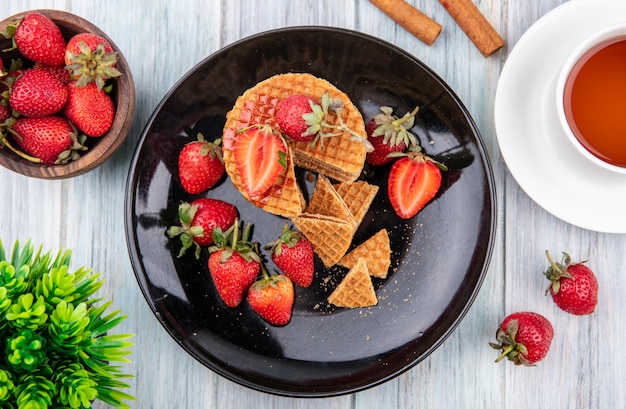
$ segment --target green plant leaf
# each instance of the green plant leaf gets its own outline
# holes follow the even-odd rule
[[[3,357],[0,361],[0,407],[9,409],[68,408],[90,408],[93,401],[97,398],[115,408],[130,408],[124,401],[135,400],[133,396],[119,390],[130,387],[120,379],[132,377],[110,362],[129,362],[132,335],[111,333],[126,317],[119,311],[109,311],[112,302],[94,296],[104,283],[100,273],[94,273],[92,269],[81,267],[72,273],[70,269],[71,251],[62,249],[55,254],[36,249],[29,240],[22,247],[17,240],[9,258],[0,239],[0,353]]]

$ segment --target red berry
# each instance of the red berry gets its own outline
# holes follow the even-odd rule
[[[367,153],[366,160],[370,165],[379,166],[388,163],[394,159],[394,157],[388,155],[393,152],[404,152],[406,149],[406,145],[403,140],[393,146],[387,141],[386,143],[384,136],[372,136],[378,126],[373,118],[368,123],[366,127],[366,132],[368,136],[368,140],[372,145],[374,149],[373,151]]]
[[[369,164],[376,166],[383,165],[393,160],[394,156],[389,156],[390,153],[399,152],[403,152],[408,148],[414,149],[417,145],[416,137],[408,130],[414,126],[414,119],[417,112],[418,108],[410,113],[405,114],[402,118],[392,115],[393,111],[391,107],[381,107],[382,113],[378,114],[367,123],[366,130],[368,140],[375,149],[367,153],[366,160]]]
[[[195,255],[199,259],[201,246],[208,246],[214,243],[213,236],[213,229],[218,228],[225,232],[235,222],[237,215],[237,211],[236,207],[229,203],[217,199],[201,198],[190,203],[184,202],[179,205],[178,212],[180,226],[171,226],[167,231],[169,238],[179,237],[182,243],[182,247],[178,256],[182,256],[193,244],[196,248]]]
[[[545,252],[551,265],[544,273],[551,283],[546,293],[549,292],[552,298],[558,307],[567,312],[576,315],[587,315],[594,312],[598,302],[598,284],[597,279],[593,271],[581,262],[572,263],[571,258],[567,253],[563,253],[563,257],[561,263],[555,263],[552,259],[548,251]]]
[[[276,241],[265,246],[271,253],[272,260],[280,270],[296,284],[302,287],[306,287],[310,286],[314,277],[314,252],[311,244],[300,232],[288,229],[288,224],[285,224],[281,237]]]
[[[496,335],[496,339],[498,343],[489,343],[493,348],[502,350],[501,354],[496,361],[496,363],[506,357],[517,365],[521,365],[532,366],[536,363],[545,358],[549,350],[554,334],[553,328],[551,324],[546,318],[539,314],[532,312],[519,312],[511,314],[505,318],[498,328]]]
[[[397,160],[394,163],[390,171],[388,179],[388,195],[392,206],[397,215],[404,219],[410,218],[417,214],[425,205],[433,199],[439,190],[442,180],[441,169],[442,165],[436,162],[419,152],[414,152]]]
[[[91,52],[95,51],[101,44],[105,53],[111,53],[113,50],[110,44],[105,38],[93,33],[78,33],[69,40],[66,47],[65,60],[65,64],[68,65],[72,64],[72,58],[81,55],[81,42]]]
[[[291,280],[285,275],[269,275],[264,271],[264,277],[252,284],[248,291],[248,301],[251,308],[259,314],[264,319],[271,324],[279,326],[285,325],[290,321],[292,313],[292,309],[294,301],[294,289]]]
[[[62,66],[64,63],[66,43],[58,26],[49,18],[39,13],[28,13],[18,25],[14,35],[14,41],[17,48],[22,55],[29,60],[51,66]]]
[[[41,118],[18,118],[12,127],[12,132],[19,134],[14,137],[19,146],[27,153],[39,159],[46,164],[53,164],[68,158],[73,144],[73,137],[74,130],[66,119],[56,116],[49,116]]]
[[[115,116],[115,106],[110,96],[102,90],[99,90],[93,82],[83,87],[79,87],[73,82],[68,85],[68,97],[64,112],[67,117],[76,127],[87,135],[93,137],[99,137],[107,133],[111,127]]]
[[[61,66],[49,66],[38,63],[32,68],[45,71],[51,74],[56,78],[63,84],[67,86],[71,81],[70,72]]]
[[[2,123],[8,119],[11,115],[10,109],[9,109],[8,105],[7,105],[0,103],[0,126],[2,126]]]
[[[48,72],[40,69],[23,70],[23,74],[15,80],[10,93],[9,102],[12,108],[24,116],[35,118],[48,116],[59,112],[64,106],[68,99],[68,88],[58,80],[55,76]]]
[[[207,142],[201,134],[198,134],[198,140],[189,143],[185,145],[179,154],[178,163],[178,172],[181,184],[187,193],[194,194],[200,193],[209,189],[215,185],[221,178],[225,172],[221,149],[219,145],[221,141],[220,138],[213,142]]]
[[[82,87],[91,83],[95,83],[98,89],[103,89],[106,81],[111,78],[115,78],[120,76],[121,72],[115,68],[117,61],[117,54],[106,39],[93,33],[79,33],[71,38],[67,45],[65,56],[66,67],[77,82],[78,86]]]
[[[312,97],[301,94],[296,94],[283,99],[277,104],[275,117],[281,131],[284,135],[297,141],[310,141],[315,137],[315,133],[305,133],[309,127],[303,115],[313,113],[311,103],[318,104]]]
[[[236,307],[241,303],[249,288],[255,280],[261,269],[261,257],[256,253],[254,245],[248,241],[251,225],[246,226],[243,236],[239,239],[239,221],[235,222],[224,234],[216,234],[217,239],[215,245],[211,247],[211,254],[208,261],[208,267],[217,291],[224,303],[230,307]]]

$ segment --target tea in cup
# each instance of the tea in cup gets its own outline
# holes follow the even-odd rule
[[[626,22],[604,28],[587,39],[574,50],[564,64],[557,80],[556,94],[557,110],[562,127],[570,140],[581,153],[593,162],[607,169],[626,174]]]

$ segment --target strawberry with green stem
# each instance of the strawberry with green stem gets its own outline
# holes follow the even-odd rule
[[[441,185],[442,177],[441,170],[446,171],[447,167],[422,153],[421,148],[418,146],[405,153],[391,153],[390,155],[398,158],[393,164],[388,177],[388,195],[391,205],[398,216],[404,219],[412,218],[435,197]]]
[[[283,135],[297,141],[311,141],[315,136],[315,134],[308,132],[309,125],[304,120],[304,115],[309,114],[313,112],[313,107],[319,103],[312,97],[302,94],[293,94],[279,101],[276,107],[275,119]]]
[[[11,51],[16,49],[26,58],[34,62],[38,62],[50,66],[62,66],[64,62],[66,43],[62,35],[60,28],[49,18],[40,13],[31,12],[11,23],[2,34],[6,38],[12,39],[14,46],[4,51]]]
[[[377,166],[385,164],[393,160],[393,156],[388,155],[393,152],[403,152],[408,148],[412,148],[417,146],[417,141],[414,135],[409,131],[414,125],[415,116],[420,108],[416,107],[412,112],[406,114],[400,118],[393,114],[393,108],[384,106],[380,108],[382,112],[373,117],[366,125],[366,132],[368,136],[368,140],[375,149],[367,153],[366,160],[369,164]]]
[[[178,161],[178,174],[182,186],[187,193],[196,194],[206,191],[215,185],[221,178],[225,172],[225,168],[220,145],[221,141],[219,138],[212,142],[206,140],[202,134],[198,132],[197,139],[185,145],[179,154]]]
[[[262,277],[256,281],[249,287],[247,297],[250,307],[269,323],[278,326],[283,326],[290,322],[294,301],[294,288],[292,282],[289,277],[283,274],[270,274],[263,265],[261,265]]]
[[[84,134],[79,136],[72,124],[64,118],[57,116],[48,116],[40,118],[17,118],[10,126],[9,132],[13,135],[14,139],[24,152],[20,151],[5,139],[1,142],[18,155],[32,162],[47,164],[56,164],[67,163],[78,158],[78,151],[86,150],[83,144],[85,140]]]
[[[547,250],[546,255],[551,266],[544,273],[547,279],[552,282],[546,291],[546,296],[549,292],[553,300],[558,307],[567,312],[576,315],[588,315],[594,312],[598,302],[598,282],[594,272],[582,262],[572,262],[570,255],[564,252],[560,263],[555,262]]]
[[[344,104],[339,98],[331,98],[330,94],[327,92],[322,95],[319,103],[310,97],[301,95],[294,98],[292,103],[303,100],[304,98],[308,99],[310,110],[304,111],[298,116],[290,115],[288,122],[289,128],[305,129],[297,140],[311,140],[311,147],[319,143],[323,147],[323,140],[330,137],[337,136],[344,132],[350,133],[352,139],[360,142],[365,146],[367,151],[373,150],[373,146],[361,135],[350,128],[346,125],[341,114]],[[328,118],[331,110],[336,117],[337,123],[331,123]],[[280,108],[285,111],[289,110],[288,106]],[[298,121],[301,121],[299,125],[296,125]],[[281,122],[279,122],[279,127],[281,126]]]
[[[289,224],[286,223],[279,239],[265,246],[266,250],[270,251],[271,258],[278,268],[296,284],[302,287],[309,287],[314,277],[314,252],[311,244],[304,236],[301,232],[289,229]]]
[[[237,210],[235,206],[229,203],[217,199],[205,198],[199,198],[190,203],[186,202],[182,202],[178,208],[178,214],[180,225],[168,227],[167,236],[171,238],[179,237],[182,245],[177,257],[182,257],[190,247],[195,246],[195,258],[200,259],[201,247],[205,247],[214,244],[213,230],[217,228],[221,231],[225,231],[235,223],[237,216]]]
[[[209,248],[210,254],[208,262],[208,267],[216,289],[220,297],[228,307],[236,307],[242,302],[249,288],[259,274],[262,263],[256,244],[249,241],[251,233],[251,225],[247,224],[240,238],[239,233],[239,222],[237,219],[230,228],[223,232],[219,229],[215,229],[213,233],[215,244]]]
[[[70,72],[78,87],[83,87],[91,83],[95,83],[97,88],[101,90],[105,87],[105,82],[111,78],[116,78],[122,75],[120,71],[115,67],[118,60],[117,54],[106,39],[93,33],[79,33],[74,36],[68,41],[65,53],[65,59],[66,69]]]
[[[554,331],[550,322],[542,315],[532,312],[518,312],[509,315],[501,323],[496,333],[496,337],[497,343],[490,343],[490,347],[503,351],[496,361],[497,363],[506,357],[516,365],[534,366],[536,363],[545,358],[549,350],[554,335]]]

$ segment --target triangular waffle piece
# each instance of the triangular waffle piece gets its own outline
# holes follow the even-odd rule
[[[390,265],[390,242],[386,228],[381,230],[347,254],[340,260],[338,264],[351,269],[357,263],[359,259],[365,259],[369,273],[372,276],[383,279],[387,276]]]
[[[357,222],[346,204],[327,178],[323,175],[319,175],[311,196],[309,203],[306,209],[306,213],[313,214],[320,214],[328,216],[336,217],[352,224],[356,230]]]
[[[354,181],[356,182],[340,183],[334,185],[336,191],[342,198],[355,218],[357,225],[360,225],[363,219],[375,197],[379,189],[378,186],[370,184],[365,181]]]
[[[284,178],[279,178],[270,190],[274,192],[261,201],[262,207],[267,212],[288,218],[293,217],[302,213],[306,205],[306,201],[296,180],[292,150],[288,147],[288,152],[287,167],[284,174]]]
[[[223,153],[226,170],[236,188],[249,200],[236,176],[237,170],[232,151],[232,146],[239,130],[250,126],[267,124],[278,129],[274,115],[276,106],[280,100],[294,94],[305,94],[320,99],[327,91],[331,98],[341,100],[343,107],[340,112],[343,123],[363,138],[367,138],[362,115],[346,94],[327,81],[305,73],[288,73],[276,75],[258,83],[244,92],[235,102],[234,106],[226,115],[226,122],[223,130],[222,141]],[[357,179],[362,170],[365,159],[366,151],[364,144],[355,139],[346,131],[339,135],[325,139],[323,144],[318,143],[311,147],[311,142],[298,142],[287,140],[293,151],[294,164],[327,176],[338,181],[352,181]],[[302,197],[296,182],[287,176],[282,187],[277,181],[277,188],[270,190],[269,194],[279,200],[260,200],[252,203],[271,213],[289,217],[302,211],[296,204]],[[336,123],[339,119],[330,114],[329,122]],[[285,201],[287,206],[279,202]]]
[[[378,302],[368,270],[367,265],[364,259],[359,259],[343,279],[328,297],[328,302],[338,307],[345,307],[349,308],[366,307],[376,305]]]
[[[304,213],[292,220],[296,228],[301,231],[311,244],[315,252],[327,268],[336,264],[345,254],[350,245],[354,231],[354,226],[344,220],[325,215]]]

